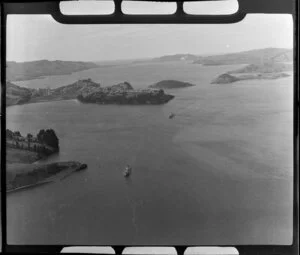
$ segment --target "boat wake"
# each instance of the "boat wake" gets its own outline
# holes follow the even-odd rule
[[[133,241],[134,242],[138,234],[138,230],[137,215],[137,207],[139,203],[137,203],[134,197],[132,183],[130,179],[129,178],[126,182],[127,190],[127,198],[128,202],[130,205],[132,213],[132,217],[131,218],[132,224],[134,228],[135,232],[134,236]]]

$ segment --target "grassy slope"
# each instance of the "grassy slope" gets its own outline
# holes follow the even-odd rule
[[[16,149],[12,148],[7,148],[6,162],[9,164],[14,163],[22,163],[29,164],[34,162],[40,159],[40,157],[36,152],[25,150]]]
[[[55,181],[60,179],[70,174],[75,171],[79,171],[82,166],[81,163],[75,161],[63,162],[59,162],[47,164],[31,164],[40,159],[40,156],[35,152],[24,150],[11,148],[7,148],[7,181],[6,185],[7,191],[11,191],[19,189],[24,188],[35,186],[44,183]]]
[[[60,179],[70,174],[75,171],[79,170],[82,164],[78,162],[57,162],[59,163],[43,164],[22,164],[16,163],[7,165],[7,191],[11,191],[23,188],[28,188],[40,184],[55,181]]]

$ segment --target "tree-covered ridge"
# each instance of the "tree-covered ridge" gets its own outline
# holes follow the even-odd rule
[[[42,155],[49,155],[59,150],[59,140],[54,130],[52,129],[40,130],[36,136],[34,136],[30,133],[23,137],[19,131],[12,131],[8,129],[6,129],[6,141],[7,147],[18,149],[27,150],[35,152]]]
[[[166,103],[174,98],[175,96],[166,94],[163,89],[134,89],[129,82],[124,82],[119,84],[108,87],[100,88],[89,93],[82,94],[78,95],[77,99],[81,102],[86,103],[109,104],[137,105],[147,104],[152,105],[162,104]]]

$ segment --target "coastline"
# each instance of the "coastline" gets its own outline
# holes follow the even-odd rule
[[[45,164],[38,165],[33,163],[31,164],[19,164],[17,168],[15,164],[8,164],[7,183],[6,192],[8,193],[37,186],[48,183],[58,181],[68,176],[73,173],[84,169],[87,167],[86,165],[76,161],[70,161],[66,162],[59,162],[55,163]],[[13,173],[8,169],[13,165],[15,173]],[[8,179],[11,177],[11,180]]]
[[[74,172],[87,168],[87,165],[76,161],[57,162],[49,163],[39,163],[39,161],[59,152],[59,141],[53,129],[40,130],[35,137],[29,133],[25,136],[21,135],[20,131],[13,131],[6,129],[7,162],[6,171],[6,191],[9,192],[32,187],[43,184],[59,180],[69,175]]]
[[[69,101],[74,100],[79,101],[75,98],[69,98],[67,99],[60,99],[48,100],[32,101],[27,102],[19,104],[16,104],[6,105],[6,108],[13,106],[18,106],[30,104],[40,103],[51,102],[64,101],[71,100]]]

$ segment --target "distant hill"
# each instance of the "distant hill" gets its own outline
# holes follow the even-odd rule
[[[166,89],[171,89],[182,88],[194,86],[196,85],[187,82],[183,82],[175,80],[164,80],[159,82],[158,82],[149,86],[149,88]]]
[[[90,62],[84,62],[62,61],[58,60],[54,61],[42,60],[37,61],[26,62],[20,63],[7,61],[7,80],[13,81],[28,80],[33,79],[40,78],[44,76],[59,75],[71,74],[71,73],[89,69],[98,67],[98,65],[94,63]]]
[[[169,55],[163,56],[157,58],[153,58],[152,61],[155,62],[159,62],[176,61],[194,61],[198,60],[199,57],[195,55],[189,54],[177,54],[173,55]]]
[[[159,57],[150,59],[138,60],[133,63],[143,63],[181,61],[190,62],[195,64],[210,65],[219,65],[242,64],[256,64],[270,61],[275,62],[289,62],[293,61],[293,49],[277,48],[265,48],[263,49],[258,49],[240,52],[234,53],[203,56],[192,54],[180,54],[166,55]]]
[[[291,64],[282,63],[274,62],[268,62],[270,63],[258,64],[251,64],[239,69],[228,72],[229,73],[275,73],[288,71],[292,71],[293,69],[293,65]]]
[[[242,80],[251,80],[255,79],[259,80],[264,79],[277,79],[287,77],[290,75],[285,73],[284,72],[293,70],[293,66],[292,64],[272,62],[268,62],[270,63],[258,64],[251,64],[236,70],[230,71],[219,76],[210,83],[215,84],[224,84],[231,83]]]
[[[289,75],[285,73],[280,72],[276,73],[263,73],[245,74],[237,76],[234,76],[230,74],[226,73],[219,76],[210,83],[212,84],[227,84],[239,81],[246,80],[274,80],[276,79],[289,77],[291,75]]]
[[[194,61],[195,64],[212,65],[219,65],[242,64],[261,64],[267,62],[282,62],[286,61],[288,62],[293,61],[293,53],[292,49],[276,48],[266,48],[264,49],[260,49],[241,52],[221,55],[216,55],[204,57],[200,57],[198,60]]]

